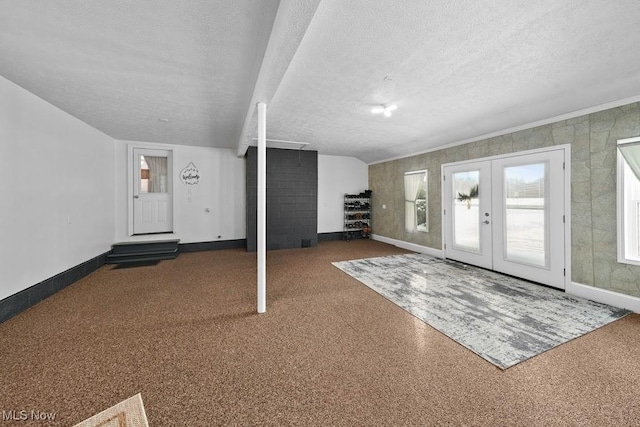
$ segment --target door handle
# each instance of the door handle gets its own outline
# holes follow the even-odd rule
[[[139,197],[139,195],[134,195],[133,197],[136,199],[140,198]]]
[[[488,224],[491,222],[488,220],[483,221],[484,224]]]

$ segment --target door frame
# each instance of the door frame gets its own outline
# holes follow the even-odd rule
[[[138,237],[147,240],[153,240],[157,237],[159,239],[165,238],[169,234],[176,234],[177,232],[175,193],[175,170],[174,161],[175,157],[174,148],[158,144],[127,144],[127,151],[127,206],[128,236],[134,238]],[[170,167],[171,179],[169,183],[171,191],[172,228],[172,232],[161,233],[149,235],[138,235],[134,234],[134,175],[135,175],[134,168],[138,166],[134,164],[134,149],[149,150],[160,150],[168,152],[170,158],[169,163]]]
[[[486,157],[470,159],[462,161],[441,164],[440,182],[441,182],[441,243],[443,258],[446,258],[446,250],[445,246],[446,238],[445,216],[444,211],[446,209],[444,171],[445,167],[461,165],[484,161],[491,161],[532,154],[543,153],[551,151],[564,150],[564,168],[565,172],[564,189],[564,210],[565,214],[564,241],[564,262],[565,266],[564,283],[564,290],[568,289],[571,284],[571,182],[571,144],[563,144],[534,149],[521,151]]]

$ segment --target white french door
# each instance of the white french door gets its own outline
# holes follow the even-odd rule
[[[564,148],[546,151],[443,166],[444,178],[443,184],[445,257],[534,281],[562,289],[565,287],[565,238],[565,199]]]
[[[485,268],[493,268],[492,256],[491,197],[492,190],[491,179],[491,162],[485,161],[448,166],[444,168],[445,175],[444,186],[444,200],[448,201],[444,208],[445,230],[445,243],[446,257]]]
[[[172,152],[168,150],[146,149],[133,148],[133,234],[169,233],[173,231],[172,167]]]

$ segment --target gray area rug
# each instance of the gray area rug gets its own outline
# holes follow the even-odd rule
[[[421,254],[407,254],[332,263],[337,267],[407,311],[498,367],[505,369],[627,315],[629,311],[572,296],[560,291],[475,267],[453,261],[436,258]]]

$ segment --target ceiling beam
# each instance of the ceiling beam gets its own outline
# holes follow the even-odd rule
[[[297,50],[311,22],[321,0],[281,0],[277,12],[269,40],[254,89],[252,97],[244,122],[241,134],[237,146],[237,157],[243,157],[251,143],[257,128],[257,121],[256,106],[259,101],[268,105],[276,93]]]

